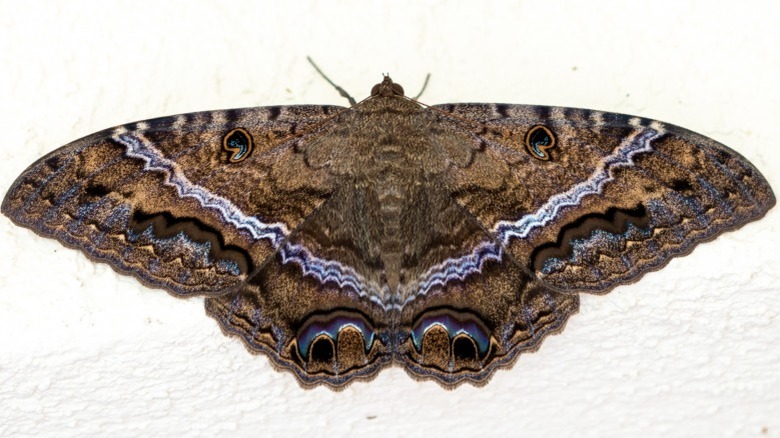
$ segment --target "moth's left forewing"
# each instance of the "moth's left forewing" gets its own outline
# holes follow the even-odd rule
[[[295,227],[330,194],[326,171],[310,168],[295,143],[306,138],[294,133],[314,129],[329,116],[330,107],[302,106],[254,108],[186,114],[132,123],[96,133],[57,149],[34,163],[18,177],[3,201],[2,212],[16,223],[81,250],[94,259],[106,262],[119,271],[133,275],[148,285],[164,288],[177,295],[214,294],[243,283],[263,260],[272,255],[289,230]]]
[[[467,165],[454,169],[452,194],[458,203],[471,212],[500,240],[510,254],[547,287],[562,291],[605,292],[619,284],[635,280],[648,271],[660,268],[672,257],[688,253],[696,244],[762,216],[776,202],[771,188],[757,169],[736,152],[704,136],[664,123],[625,115],[578,109],[514,105],[466,104],[441,107],[462,118],[479,122],[472,130],[473,143],[481,146]],[[484,169],[500,169],[491,174]]]

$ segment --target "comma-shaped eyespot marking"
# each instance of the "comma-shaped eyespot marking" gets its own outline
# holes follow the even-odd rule
[[[330,313],[313,315],[303,324],[296,337],[297,353],[306,371],[310,373],[323,372],[327,374],[338,375],[355,368],[359,368],[367,364],[375,339],[373,326],[361,315],[353,312],[345,311],[335,311]]]
[[[253,140],[249,132],[242,128],[235,128],[227,133],[223,138],[223,149],[231,154],[228,162],[235,163],[243,161],[251,155],[253,148]]]
[[[548,150],[554,147],[556,143],[556,139],[552,131],[548,127],[541,125],[535,125],[529,129],[525,137],[525,144],[528,151],[533,157],[540,160],[547,161],[551,158]]]
[[[436,309],[424,313],[414,324],[411,331],[411,341],[418,356],[415,360],[425,366],[432,366],[445,371],[456,371],[462,369],[480,369],[491,350],[492,342],[489,329],[479,317],[469,312],[449,309]]]

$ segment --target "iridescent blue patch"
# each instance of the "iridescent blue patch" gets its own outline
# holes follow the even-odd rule
[[[310,347],[316,338],[322,335],[326,335],[335,341],[337,341],[340,332],[346,327],[351,327],[357,330],[361,333],[364,343],[366,354],[370,349],[374,340],[374,331],[370,324],[361,317],[357,315],[351,315],[339,312],[332,315],[318,315],[312,318],[300,331],[297,337],[298,350],[302,357],[307,358],[309,354]]]
[[[461,334],[466,335],[476,343],[480,355],[483,356],[487,353],[490,343],[490,337],[487,329],[481,321],[474,315],[467,313],[444,310],[432,312],[426,314],[416,323],[411,333],[412,340],[416,349],[422,351],[422,341],[426,333],[434,327],[438,326],[444,328],[452,339]]]

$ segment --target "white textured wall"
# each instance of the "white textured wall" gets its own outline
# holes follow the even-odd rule
[[[415,382],[399,369],[384,371],[374,382],[354,384],[342,392],[300,389],[292,375],[273,371],[264,357],[249,355],[239,341],[224,337],[202,308],[202,299],[180,300],[148,288],[52,241],[0,219],[0,435],[275,435],[294,429],[316,436],[360,435],[371,431],[386,436],[476,436],[492,430],[504,436],[780,436],[780,265],[777,254],[780,214],[776,208],[763,220],[726,235],[636,283],[602,297],[586,296],[563,334],[547,339],[538,353],[521,357],[512,370],[498,372],[488,386],[445,391],[433,382]],[[412,93],[429,71],[433,78],[422,100],[429,103],[473,101],[568,105],[637,114],[678,124],[721,140],[752,160],[776,188],[780,188],[780,7],[776,1],[496,2],[345,2],[30,2],[0,1],[0,195],[27,165],[48,151],[94,131],[135,120],[198,110],[274,104],[325,103],[346,104],[308,65],[304,57],[311,54],[335,80],[359,99],[388,71]]]

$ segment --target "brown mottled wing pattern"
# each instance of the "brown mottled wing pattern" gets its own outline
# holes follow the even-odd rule
[[[225,332],[240,336],[250,350],[268,353],[277,365],[293,369],[304,384],[321,381],[323,372],[333,386],[370,372],[389,362],[386,317],[344,289],[344,285],[313,274],[310,268],[329,262],[296,243],[302,233],[296,230],[336,192],[335,182],[329,169],[309,165],[305,144],[329,129],[328,121],[344,108],[323,106],[290,106],[230,110],[187,114],[133,123],[96,133],[58,149],[34,163],[13,184],[3,202],[2,211],[16,223],[56,239],[148,284],[181,296],[203,294],[215,297],[206,301],[208,314],[216,318]],[[325,318],[337,317],[353,329],[340,329],[340,368],[329,370],[326,347],[315,338],[333,327]]]
[[[398,363],[415,377],[434,379],[445,386],[486,382],[496,369],[511,364],[521,352],[536,349],[545,336],[560,331],[579,305],[577,292],[603,293],[661,267],[672,257],[688,253],[698,243],[762,216],[776,201],[764,177],[744,157],[704,136],[656,121],[596,111],[520,105],[458,104],[426,108],[404,97],[401,87],[386,77],[367,100],[348,109],[323,106],[272,107],[196,113],[138,122],[103,131],[60,148],[31,165],[16,181],[3,201],[2,212],[16,223],[56,239],[143,281],[179,296],[206,295],[206,309],[226,333],[240,338],[252,352],[266,352],[275,365],[292,371],[303,385],[325,384],[336,387],[375,376],[383,367]]]
[[[82,250],[95,259],[107,262],[120,271],[134,275],[146,284],[163,288],[176,295],[216,294],[241,284],[272,254],[288,232],[295,227],[330,195],[332,188],[326,172],[308,167],[294,145],[298,139],[291,133],[313,128],[337,108],[303,106],[228,110],[188,114],[134,123],[99,132],[58,149],[34,163],[16,180],[3,201],[2,212],[18,224]],[[244,131],[228,139],[247,148],[240,162],[230,162],[235,153],[225,141],[236,127]]]
[[[763,216],[776,202],[767,181],[753,165],[733,150],[706,137],[672,125],[631,116],[578,109],[519,105],[459,104],[433,107],[458,117],[478,122],[471,130],[479,150],[470,166],[455,169],[453,197],[499,239],[512,257],[545,286],[552,290],[603,293],[622,283],[634,281],[646,272],[661,268],[671,257],[687,254],[697,244]],[[463,130],[466,126],[456,118],[449,122]]]
[[[544,288],[503,251],[500,245],[470,214],[458,206],[448,210],[449,220],[458,224],[461,230],[469,230],[469,245],[455,251],[425,272],[415,284],[416,294],[406,298],[398,313],[398,328],[400,343],[395,356],[414,377],[431,378],[446,386],[453,386],[467,382],[482,384],[499,368],[511,364],[520,353],[537,348],[544,337],[562,330],[569,316],[578,311],[579,299],[576,294],[563,294]]]

